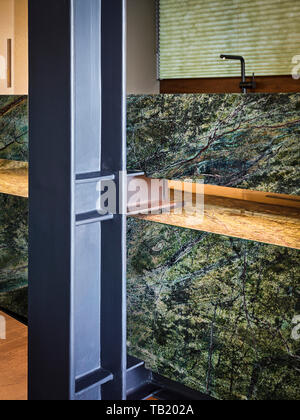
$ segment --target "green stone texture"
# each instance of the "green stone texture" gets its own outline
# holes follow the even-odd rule
[[[5,159],[23,161],[28,161],[28,108],[28,101],[26,96],[0,96],[0,159]]]
[[[209,184],[271,192],[300,195],[299,169],[300,155],[299,139],[300,135],[300,94],[257,95],[174,95],[128,96],[128,169],[141,169],[149,176],[170,179],[194,179],[205,178],[205,184]]]
[[[24,198],[0,194],[0,308],[5,309],[22,316],[27,316],[27,296],[28,274],[28,200]],[[21,161],[28,161],[28,101],[26,96],[0,96],[0,159],[16,160]]]
[[[300,341],[291,337],[296,325],[292,323],[296,315],[300,315],[300,282],[299,251],[295,250],[143,221],[128,219],[128,349],[130,353],[146,361],[148,367],[156,372],[216,398],[224,400],[300,400],[299,380],[300,364]],[[149,177],[172,179],[204,179],[207,184],[299,195],[299,173],[300,95],[285,95],[178,95],[132,96],[128,97],[128,160],[130,169],[143,170]]]
[[[128,349],[131,354],[143,359],[152,370],[222,400],[295,400],[299,400],[300,341],[292,338],[293,320],[300,312],[300,284],[299,251],[148,222],[128,219]],[[144,170],[148,176],[173,179],[204,178],[206,183],[257,190],[299,195],[299,165],[300,95],[178,95],[128,96],[128,168],[136,170]],[[27,315],[27,287],[28,205],[26,199],[0,195],[0,306],[21,315]],[[0,97],[0,159],[28,160],[28,135],[27,100],[22,97]]]

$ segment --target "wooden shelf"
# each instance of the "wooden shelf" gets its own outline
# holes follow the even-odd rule
[[[191,208],[185,207],[181,215],[176,214],[176,206],[182,203],[172,203],[170,212],[164,214],[130,214],[131,216],[150,221],[191,229],[260,242],[291,248],[300,249],[300,197],[240,189],[220,187],[211,185],[204,185],[204,218],[191,215]],[[22,162],[0,160],[0,193],[10,194],[15,196],[28,197],[28,163]],[[157,212],[161,209],[169,206],[164,203],[151,203],[151,196],[148,203],[143,209],[143,213],[151,208]],[[166,184],[169,190],[181,190],[183,185],[182,181],[170,181]],[[184,182],[185,190],[196,196],[196,184]],[[150,183],[150,179],[140,177]]]
[[[28,198],[28,163],[24,162],[5,160],[0,160],[0,193],[6,194]]]
[[[192,214],[192,208],[184,207],[182,214],[176,214],[176,206],[167,214],[141,214],[133,216],[140,219],[191,229],[254,241],[292,248],[300,249],[300,197],[269,193],[204,185],[204,218]],[[190,183],[189,188],[192,193],[196,185]],[[172,181],[173,189],[177,189],[176,182]],[[177,182],[178,189],[183,182]]]

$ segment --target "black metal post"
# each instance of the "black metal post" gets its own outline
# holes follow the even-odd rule
[[[71,395],[71,365],[70,361],[71,347],[71,295],[72,273],[71,255],[72,207],[72,145],[71,84],[71,2],[59,0],[29,0],[29,123],[30,128],[29,191],[29,330],[29,399],[62,400],[69,399]]]
[[[126,169],[124,52],[125,0],[29,0],[30,66],[30,87],[29,96],[30,140],[29,315],[29,399],[34,400],[71,400],[126,399],[126,342],[125,215],[101,217],[96,213],[97,185],[104,175],[118,178],[119,171]]]

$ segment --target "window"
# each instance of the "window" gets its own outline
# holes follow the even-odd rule
[[[185,78],[226,77],[241,75],[239,63],[220,61],[220,54],[235,54],[244,56],[247,64],[247,74],[254,73],[260,76],[290,75],[295,64],[293,58],[300,55],[300,0],[160,0],[159,12],[160,42],[160,79]]]

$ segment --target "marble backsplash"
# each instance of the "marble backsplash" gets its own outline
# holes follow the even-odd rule
[[[0,307],[22,316],[27,317],[27,296],[28,274],[28,200],[24,198],[0,194]]]
[[[0,194],[0,307],[11,311],[22,316],[27,316],[28,252],[28,200],[24,198]],[[0,96],[0,159],[5,159],[23,161],[28,161],[28,131],[27,96]]]
[[[299,251],[137,220],[128,219],[128,347],[130,353],[146,361],[148,366],[154,371],[218,399],[265,400],[299,399],[300,341],[292,337],[295,316],[300,315],[300,282]],[[207,184],[300,195],[300,95],[158,95],[154,96],[132,96],[128,98],[128,160],[130,169],[143,170],[148,176],[171,179],[204,178]]]
[[[300,342],[292,337],[294,316],[300,315],[300,284],[299,251],[137,220],[128,219],[128,347],[130,353],[143,359],[154,371],[221,399],[299,399]],[[183,179],[205,177],[205,183],[299,195],[300,129],[300,95],[158,95],[154,96],[129,96],[128,101],[128,157],[129,169],[142,169],[150,176]],[[28,200],[1,194],[0,199],[0,306],[22,315],[27,315],[27,290]],[[0,97],[0,159],[28,160],[28,135],[27,100],[23,97]]]
[[[128,345],[129,353],[145,361],[153,371],[220,399],[246,399],[263,400],[300,399],[299,382],[300,356],[300,341],[292,338],[293,321],[300,312],[300,284],[299,251],[253,242],[136,220],[128,220]]]
[[[189,178],[193,179],[204,178],[206,184],[243,188],[271,192],[300,195],[299,171],[300,153],[299,141],[300,137],[300,94],[256,95],[174,95],[128,96],[128,168],[142,170],[149,176],[171,179],[180,179]]]
[[[28,155],[29,151],[28,146],[28,101],[26,96],[0,96],[0,159],[5,159],[21,161],[28,161]]]

